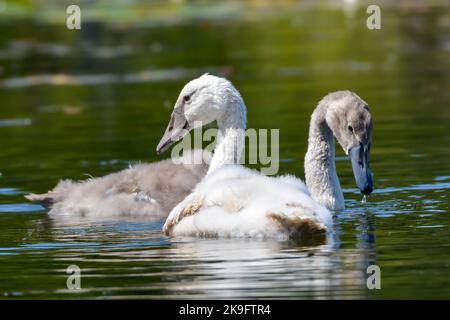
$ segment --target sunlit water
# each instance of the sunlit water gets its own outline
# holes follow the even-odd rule
[[[365,10],[313,9],[245,17],[227,17],[216,21],[190,20],[158,25],[111,25],[93,22],[77,34],[55,25],[1,21],[0,54],[0,296],[18,298],[391,298],[450,298],[449,192],[450,188],[449,139],[449,14],[447,8],[421,8],[406,10],[392,8],[383,14],[383,30],[371,31],[364,28]],[[24,201],[25,192],[45,192],[62,177],[85,179],[87,174],[98,176],[119,170],[137,161],[156,161],[155,147],[162,134],[179,90],[186,81],[206,71],[230,77],[241,92],[248,106],[249,128],[280,128],[280,173],[292,173],[302,177],[309,117],[317,101],[327,92],[347,88],[358,92],[370,105],[375,121],[371,160],[376,190],[365,202],[356,190],[349,162],[339,149],[337,166],[346,198],[346,209],[336,214],[334,232],[326,245],[307,248],[298,243],[266,240],[170,239],[161,234],[162,221],[61,221],[49,219],[43,207]],[[74,263],[82,269],[81,291],[68,291],[66,268]],[[381,267],[381,290],[368,290],[366,286],[366,268],[373,263]]]

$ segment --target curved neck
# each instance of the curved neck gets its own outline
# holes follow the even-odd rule
[[[335,161],[335,146],[333,133],[326,121],[326,117],[327,105],[322,102],[318,106],[313,113],[310,125],[308,143],[308,150],[305,157],[305,176],[306,184],[311,193],[312,197],[318,202],[330,210],[339,210],[344,208],[344,200],[338,177],[336,172]]]
[[[223,165],[228,164],[239,164],[245,141],[246,119],[246,108],[242,98],[239,97],[230,101],[227,110],[221,118],[217,120],[218,126],[218,135],[216,141],[216,146],[214,150],[214,153],[207,175]]]

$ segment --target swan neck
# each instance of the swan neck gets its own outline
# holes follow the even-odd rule
[[[326,207],[330,210],[339,210],[344,208],[344,200],[336,170],[335,163],[335,145],[334,136],[332,131],[326,120],[327,105],[321,103],[313,113],[311,119],[308,142],[308,150],[305,157],[305,180],[313,198],[318,202]]]
[[[220,119],[217,120],[218,128],[218,133],[216,141],[216,146],[214,150],[214,154],[207,174],[209,174],[225,164],[238,164],[240,161],[245,141],[246,119],[246,108],[242,98],[237,99],[230,102],[225,112]]]

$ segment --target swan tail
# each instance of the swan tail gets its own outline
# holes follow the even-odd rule
[[[279,214],[269,213],[267,216],[268,218],[277,224],[278,229],[287,235],[291,239],[298,240],[303,243],[320,244],[325,243],[327,230],[326,226],[320,223],[309,217],[291,217]]]
[[[51,207],[55,201],[54,196],[50,191],[49,193],[39,194],[30,193],[26,195],[25,196],[26,199],[32,202],[35,202],[40,204],[47,208]]]
[[[71,180],[61,180],[54,189],[46,193],[39,194],[30,193],[24,196],[29,201],[38,203],[42,205],[47,208],[51,208],[55,203],[63,200],[65,196],[69,195],[73,187],[76,183]]]

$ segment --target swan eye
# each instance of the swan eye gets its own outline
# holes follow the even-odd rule
[[[348,126],[349,131],[353,133],[354,130],[352,126]]]
[[[188,103],[189,101],[190,103],[191,96],[189,95],[185,95],[183,98],[184,102]]]

